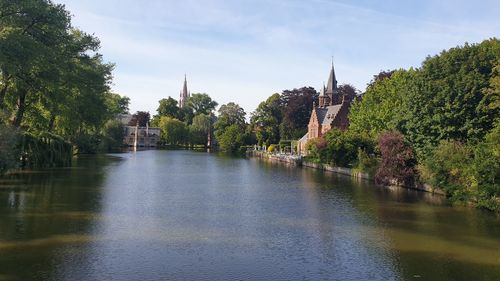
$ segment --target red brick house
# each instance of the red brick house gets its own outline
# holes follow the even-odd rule
[[[308,132],[299,140],[298,149],[299,154],[305,154],[305,144],[311,139],[320,137],[333,128],[337,128],[342,130],[346,130],[349,124],[348,117],[350,106],[355,97],[352,95],[345,95],[341,94],[338,88],[333,63],[332,66],[327,86],[320,91],[318,106],[313,103],[313,108],[308,126]]]

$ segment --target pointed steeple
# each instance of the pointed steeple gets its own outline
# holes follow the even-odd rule
[[[183,91],[182,93],[184,97],[187,97],[188,93],[187,86],[187,78],[185,73],[185,78],[183,86]]]
[[[189,93],[187,87],[187,78],[185,73],[185,80],[184,78],[183,88],[180,94],[179,106],[180,108],[184,107],[184,106],[186,102],[189,97]]]
[[[337,82],[335,74],[333,59],[332,57],[332,66],[330,74],[327,85],[326,94],[331,95],[337,92]]]

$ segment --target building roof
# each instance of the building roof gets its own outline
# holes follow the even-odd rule
[[[333,94],[337,92],[337,82],[335,74],[333,60],[332,62],[332,66],[326,90],[326,94]]]
[[[338,105],[334,105],[325,107],[319,107],[315,108],[317,119],[318,117],[318,123],[322,125],[326,125],[331,124],[337,115],[340,110],[342,106],[342,104],[336,104]]]
[[[300,140],[299,138],[299,142],[306,142],[308,139],[308,135],[310,134],[306,133]]]

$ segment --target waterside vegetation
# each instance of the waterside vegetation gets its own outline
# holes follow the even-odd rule
[[[8,1],[0,0],[0,163],[0,173],[20,166],[31,167],[61,166],[70,164],[73,153],[94,153],[98,151],[107,151],[116,144],[112,140],[121,139],[116,133],[123,131],[110,123],[118,113],[128,112],[129,99],[111,92],[110,87],[114,65],[104,61],[99,51],[100,43],[96,37],[72,26],[70,13],[63,6],[47,0]]]

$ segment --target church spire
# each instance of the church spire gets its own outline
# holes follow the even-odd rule
[[[332,95],[337,92],[337,82],[335,74],[333,59],[332,57],[332,66],[328,82],[326,92],[326,94],[331,95]]]
[[[179,106],[180,108],[184,107],[185,104],[190,95],[189,94],[187,87],[187,78],[185,73],[185,80],[184,78],[183,88],[180,94]]]

